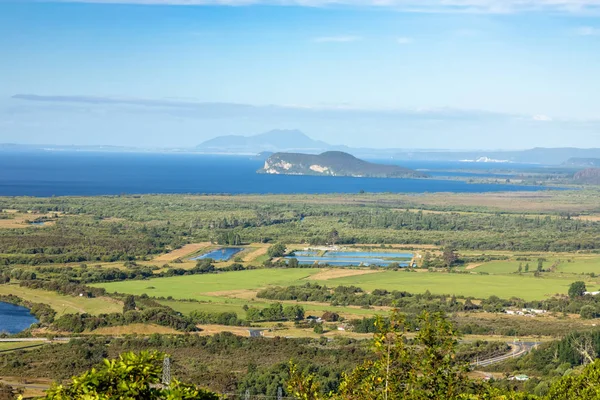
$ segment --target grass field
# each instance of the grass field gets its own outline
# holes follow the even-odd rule
[[[581,275],[572,275],[558,276],[552,273],[536,279],[532,274],[522,275],[489,275],[467,274],[425,273],[411,273],[399,271],[385,271],[380,273],[357,275],[318,281],[329,286],[348,285],[356,285],[368,291],[376,289],[402,290],[414,293],[422,293],[428,290],[433,293],[442,294],[452,294],[485,298],[494,295],[505,298],[520,297],[528,300],[543,299],[558,293],[566,295],[570,283],[576,280],[586,280]],[[321,271],[317,269],[262,269],[246,271],[155,279],[143,281],[130,281],[98,284],[94,285],[106,288],[110,292],[115,291],[125,293],[140,294],[145,293],[151,296],[171,296],[175,299],[183,299],[192,298],[203,301],[224,302],[223,298],[231,297],[231,291],[262,288],[270,285],[285,286],[302,284]],[[248,303],[248,299],[238,299]],[[226,299],[233,303],[235,299]]]
[[[47,342],[41,341],[38,342],[32,341],[30,342],[0,342],[0,353],[11,351],[19,350],[32,349],[41,346]]]
[[[57,293],[43,290],[25,288],[15,285],[0,285],[0,295],[6,295],[11,294],[32,302],[48,304],[57,312],[57,317],[67,313],[87,313],[95,315],[103,313],[122,312],[123,308],[122,304],[113,299],[105,298],[91,298],[67,296],[61,295]]]

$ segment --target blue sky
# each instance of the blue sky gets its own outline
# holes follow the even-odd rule
[[[510,148],[571,146],[600,147],[600,4],[599,0],[386,0],[296,1],[226,0],[221,2],[186,0],[0,1],[0,142],[75,144],[99,144],[188,147],[220,134],[252,134],[276,128],[299,128],[312,137],[337,144],[367,147],[441,148]],[[247,105],[236,110],[234,104]]]

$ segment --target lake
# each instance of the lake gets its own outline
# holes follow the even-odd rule
[[[190,259],[193,260],[197,260],[210,258],[216,261],[227,261],[235,255],[243,250],[243,248],[234,248],[228,247],[230,248],[222,248],[213,250],[209,252]]]
[[[386,252],[364,252],[342,251],[326,251],[323,255],[319,256],[317,251],[309,250],[307,251],[296,251],[293,256],[287,256],[286,259],[296,258],[300,264],[305,265],[315,264],[337,266],[365,266],[376,265],[385,267],[393,264],[397,264],[402,267],[408,267],[414,254],[410,253]]]
[[[12,334],[20,332],[26,329],[34,323],[39,321],[32,315],[28,309],[24,307],[2,302],[0,302],[0,332],[6,332]]]
[[[14,152],[2,151],[0,155],[0,196],[40,196],[144,194],[151,193],[201,193],[210,194],[227,193],[231,194],[356,193],[362,190],[369,192],[417,193],[430,192],[485,192],[541,190],[546,189],[538,186],[520,186],[504,184],[470,184],[466,182],[440,179],[398,179],[272,175],[255,173],[265,162],[245,156],[226,156],[187,154],[113,153],[75,152]],[[474,168],[460,163],[449,163],[407,162],[402,164],[412,168],[454,170],[461,166],[465,168]],[[444,176],[459,176],[461,171],[449,171]]]

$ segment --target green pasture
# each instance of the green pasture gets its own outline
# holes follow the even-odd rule
[[[61,295],[55,292],[27,288],[12,284],[10,285],[0,285],[0,295],[7,295],[12,294],[30,302],[48,304],[57,312],[57,316],[69,313],[86,313],[95,315],[105,313],[122,312],[122,304],[112,299],[104,298],[92,298],[69,296]]]
[[[150,296],[161,297],[171,296],[175,299],[194,299],[203,300],[202,295],[209,293],[262,288],[270,285],[281,286],[287,286],[297,284],[307,277],[318,272],[318,269],[260,269],[225,273],[183,276],[145,280],[124,281],[120,282],[95,284],[91,286],[103,287],[109,292],[131,293],[139,295],[144,293]]]
[[[531,275],[489,275],[467,274],[431,273],[410,273],[398,271],[387,271],[379,274],[371,274],[341,278],[329,280],[327,284],[331,286],[344,285],[356,285],[368,291],[376,289],[399,290],[414,293],[422,293],[426,291],[436,294],[445,294],[467,296],[472,296],[476,298],[487,298],[492,295],[503,298],[518,297],[527,300],[533,300],[546,298],[558,293],[567,294],[570,283],[577,280],[583,280],[579,275],[571,278],[565,278],[549,276],[536,278]]]
[[[567,294],[570,283],[577,280],[588,280],[590,286],[595,283],[579,275],[569,275],[545,274],[541,277],[535,277],[531,274],[522,274],[494,275],[434,273],[412,273],[401,271],[386,271],[382,273],[359,275],[328,280],[320,282],[331,287],[342,285],[356,285],[368,291],[376,289],[398,290],[419,293],[427,291],[438,294],[451,294],[484,298],[494,295],[504,298],[519,297],[528,300],[542,299],[558,294]],[[93,286],[105,287],[109,292],[131,293],[139,295],[145,293],[151,296],[162,297],[171,296],[175,299],[195,299],[206,302],[210,301],[227,304],[242,304],[252,303],[251,299],[231,299],[237,294],[228,292],[247,289],[253,290],[269,286],[286,286],[303,284],[308,276],[317,273],[318,269],[260,269],[245,271],[151,279],[97,284]]]

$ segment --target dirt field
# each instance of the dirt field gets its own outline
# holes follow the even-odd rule
[[[34,227],[38,228],[50,226],[54,224],[54,221],[48,221],[43,224],[45,225],[33,225],[26,222],[27,221],[32,221],[37,218],[44,217],[53,218],[55,215],[55,213],[43,214],[39,214],[19,213],[12,210],[4,210],[5,214],[10,214],[11,218],[7,219],[0,219],[0,229],[5,228],[5,229],[20,228]]]
[[[476,263],[468,265],[465,269],[467,270],[471,270],[476,268],[482,265],[484,263]]]
[[[211,245],[211,243],[207,242],[203,242],[201,243],[194,243],[185,245],[179,249],[177,249],[165,254],[163,254],[155,258],[154,257],[154,261],[167,262],[173,261],[179,258],[183,258],[188,255],[195,253],[202,249]]]
[[[261,246],[261,247],[253,251],[246,254],[243,259],[246,262],[250,262],[261,256],[266,254],[268,250],[269,246],[268,244],[264,244],[259,246]]]
[[[83,334],[96,335],[113,335],[117,336],[119,335],[134,334],[147,335],[155,333],[162,334],[182,334],[174,329],[167,327],[151,324],[140,324],[134,324],[123,326],[108,327],[100,328],[90,332],[86,332]]]
[[[381,270],[351,269],[344,269],[339,268],[335,269],[326,269],[319,272],[306,278],[308,280],[327,280],[346,277],[361,275],[384,272]]]

